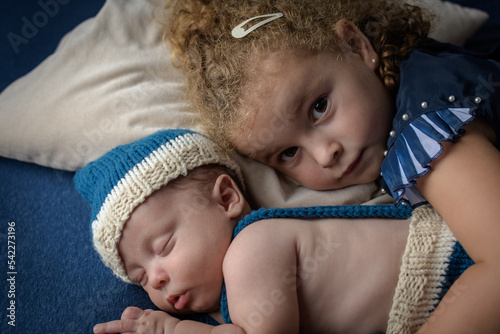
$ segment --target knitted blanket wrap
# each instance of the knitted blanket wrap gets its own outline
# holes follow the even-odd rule
[[[403,257],[399,278],[388,323],[387,334],[407,334],[414,333],[425,323],[439,302],[448,266],[448,260],[452,254],[457,241],[439,214],[429,204],[417,208],[413,212],[409,230],[408,240]]]

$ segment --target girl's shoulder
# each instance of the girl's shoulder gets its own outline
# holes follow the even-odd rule
[[[401,62],[400,85],[396,101],[397,112],[393,122],[388,144],[387,156],[382,165],[382,170],[386,187],[398,203],[405,200],[414,205],[426,202],[416,190],[414,181],[429,172],[429,164],[442,154],[442,141],[455,141],[464,134],[463,127],[479,116],[485,119],[494,129],[498,139],[500,134],[500,92],[500,62],[489,58],[489,55],[476,53],[454,46],[433,41],[429,41],[420,48],[413,51],[409,58]]]
[[[393,142],[402,129],[422,115],[432,113],[438,110],[468,109],[470,114],[481,116],[493,124],[500,123],[499,117],[500,111],[500,61],[490,58],[494,56],[500,58],[500,47],[494,53],[482,54],[451,45],[430,40],[419,48],[413,51],[407,59],[401,61],[400,68],[399,88],[396,99],[396,108],[397,112],[393,121],[393,133],[387,145],[392,146]]]
[[[483,54],[471,51],[452,45],[429,40],[420,47],[412,52],[407,59],[402,60],[400,64],[399,88],[396,99],[396,106],[399,112],[410,114],[408,115],[423,113],[433,110],[448,108],[460,108],[464,107],[475,108],[482,102],[487,102],[491,105],[498,105],[500,101],[500,95],[497,91],[500,87],[500,47],[491,53]]]

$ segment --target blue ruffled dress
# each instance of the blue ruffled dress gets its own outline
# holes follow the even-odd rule
[[[430,172],[430,163],[443,152],[441,142],[446,141],[454,142],[465,133],[463,127],[477,117],[482,117],[494,128],[496,136],[500,139],[500,62],[488,58],[489,56],[468,51],[458,47],[429,40],[420,48],[412,52],[408,58],[400,62],[400,85],[396,100],[397,111],[390,134],[386,156],[381,168],[384,181],[384,189],[395,199],[395,204],[408,203],[413,207],[428,203],[416,188],[416,179]]]

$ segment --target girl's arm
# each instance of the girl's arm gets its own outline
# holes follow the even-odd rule
[[[213,326],[194,321],[182,321],[162,311],[144,310],[134,307],[129,307],[124,311],[120,320],[113,321],[96,325],[94,328],[94,334],[115,333],[141,333],[164,334],[170,333],[177,334],[207,333],[208,334],[245,334],[238,326],[227,324],[217,326]]]
[[[417,187],[429,202],[437,209],[475,264],[466,270],[450,289],[427,322],[418,333],[500,333],[500,319],[498,311],[500,307],[500,154],[480,128],[480,121],[474,121],[466,127],[466,133],[456,144],[444,143],[444,153],[431,164],[432,172],[418,180]]]

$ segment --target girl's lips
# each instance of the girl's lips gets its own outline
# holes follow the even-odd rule
[[[363,152],[361,152],[357,159],[346,169],[342,175],[343,176],[347,175],[353,171],[358,166],[361,161],[363,154]]]

